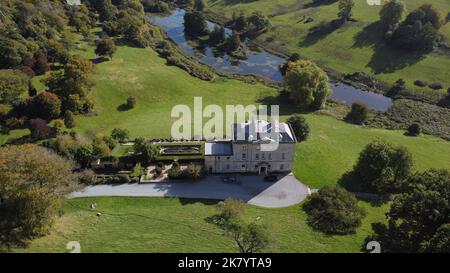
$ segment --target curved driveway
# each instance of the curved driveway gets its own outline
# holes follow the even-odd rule
[[[168,183],[125,184],[117,185],[106,185],[90,186],[81,191],[74,192],[70,196],[71,198],[82,197],[111,196],[130,196],[153,197],[177,197],[186,198],[215,199],[222,200],[228,198],[240,199],[250,204],[262,207],[271,208],[287,207],[302,202],[310,193],[310,189],[299,181],[292,175],[281,176],[277,182],[265,182],[261,176],[235,176],[240,184],[234,184],[224,183],[221,176],[209,176],[200,181],[194,182],[188,182],[184,181]]]

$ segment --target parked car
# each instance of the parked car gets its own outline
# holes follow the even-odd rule
[[[276,182],[278,180],[277,176],[273,175],[268,175],[264,177],[264,181],[271,182]]]

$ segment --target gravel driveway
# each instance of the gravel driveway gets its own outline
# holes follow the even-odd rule
[[[237,180],[240,184],[232,184],[223,182],[223,176],[209,176],[200,181],[192,182],[154,183],[138,184],[105,185],[91,186],[86,188],[82,191],[75,192],[70,195],[71,198],[82,197],[109,196],[136,196],[159,197],[174,197],[189,198],[212,199],[222,200],[228,198],[240,199],[250,204],[262,207],[271,208],[287,207],[302,202],[310,193],[310,189],[299,181],[292,175],[280,176],[278,182],[265,182],[261,176],[236,176]]]

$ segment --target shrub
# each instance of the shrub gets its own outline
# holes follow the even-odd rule
[[[111,137],[114,139],[120,141],[118,142],[122,142],[126,141],[129,137],[129,131],[125,129],[115,128],[112,130]]]
[[[86,185],[92,185],[96,184],[96,178],[95,173],[91,170],[88,169],[81,171],[77,176],[79,183]]]
[[[131,96],[127,98],[126,106],[129,110],[130,109],[134,108],[137,102],[136,98]]]
[[[244,202],[240,200],[237,200],[229,198],[225,200],[218,203],[216,207],[219,212],[218,216],[221,220],[226,221],[227,221],[238,218],[242,213],[245,207],[244,206]]]
[[[417,81],[414,81],[414,84],[417,86],[421,87],[425,87],[429,84],[425,81],[419,80],[415,80]]]
[[[415,123],[411,125],[410,125],[407,130],[407,135],[412,136],[419,136],[421,132],[421,129],[419,124]]]
[[[5,124],[9,129],[14,129],[21,128],[26,124],[27,120],[27,118],[25,117],[13,117],[6,119]]]
[[[65,113],[64,118],[64,122],[66,127],[69,128],[74,128],[75,126],[75,117],[72,111],[68,110]]]
[[[118,176],[117,174],[118,182],[121,183],[130,183],[131,181],[130,177],[128,175],[124,174],[119,174]]]
[[[194,180],[200,179],[204,177],[204,171],[203,167],[194,163],[190,163],[185,171],[186,173],[186,177],[187,177]]]
[[[356,102],[354,103],[353,103],[350,111],[347,115],[345,119],[350,122],[356,124],[362,124],[367,120],[369,111],[367,107],[364,103],[360,102]]]
[[[436,82],[431,84],[430,83],[429,88],[430,88],[434,90],[438,90],[443,89],[443,84],[439,82]]]
[[[310,129],[309,125],[304,117],[299,115],[295,115],[291,117],[286,121],[290,124],[293,130],[298,142],[300,142],[305,141],[308,137],[310,133]]]
[[[326,186],[310,196],[308,198],[303,208],[308,215],[308,224],[314,228],[328,234],[345,234],[354,233],[361,224],[361,220],[365,215],[365,211],[357,205],[357,200],[354,195],[348,192],[344,189],[340,187],[334,187]]]

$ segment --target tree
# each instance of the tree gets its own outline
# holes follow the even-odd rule
[[[206,0],[194,0],[193,7],[194,10],[202,12],[206,9],[207,5],[205,1]]]
[[[265,16],[262,12],[256,11],[252,13],[252,15],[248,18],[248,22],[253,25],[256,30],[259,31],[266,29],[270,26],[270,22],[267,16]]]
[[[291,126],[298,142],[300,142],[304,141],[308,138],[310,133],[310,129],[309,125],[304,117],[299,115],[295,115],[291,117],[287,121]]]
[[[29,80],[27,76],[23,73],[17,70],[0,70],[0,103],[9,103],[18,98],[21,94],[25,93],[28,89],[28,84]]]
[[[423,20],[432,24],[435,29],[439,29],[444,25],[445,21],[444,16],[440,9],[436,6],[432,4],[426,3],[419,8],[419,9],[424,12],[425,15]]]
[[[411,12],[393,33],[391,40],[394,46],[404,49],[428,52],[432,50],[435,46],[439,37],[438,32],[439,29],[442,25],[442,15],[438,9],[431,5],[425,4],[418,9]]]
[[[125,129],[118,128],[114,128],[112,131],[111,136],[113,139],[120,141],[118,142],[125,142],[128,138],[129,140],[130,135],[129,131]]]
[[[136,98],[132,96],[131,96],[127,98],[126,107],[129,109],[131,109],[135,107],[137,102]]]
[[[57,95],[53,93],[49,92],[43,92],[36,96],[32,99],[33,115],[42,118],[46,120],[51,120],[56,118],[60,116],[61,112],[61,102]]]
[[[231,235],[235,242],[238,248],[240,253],[251,253],[262,252],[266,249],[270,242],[270,237],[267,226],[253,222],[249,224],[246,224],[240,221],[232,221],[226,225],[226,231]]]
[[[205,17],[203,13],[198,11],[187,11],[184,17],[184,24],[186,33],[187,33],[193,36],[197,36],[206,35],[208,32],[208,28],[207,23]]]
[[[431,170],[411,176],[407,181],[408,188],[405,192],[395,197],[387,216],[387,224],[381,223],[373,224],[374,234],[367,239],[369,240],[376,240],[381,244],[383,252],[403,252],[407,253],[418,252],[450,252],[450,238],[449,234],[450,212],[450,175],[447,170]]]
[[[69,128],[74,128],[76,125],[75,121],[75,117],[72,111],[68,110],[67,110],[64,115],[64,122],[66,127]]]
[[[235,31],[233,31],[232,34],[232,36],[228,38],[228,46],[230,51],[234,51],[238,50],[241,46],[241,41],[239,32]]]
[[[93,102],[88,96],[94,84],[91,78],[95,68],[92,62],[79,55],[74,55],[66,65],[65,63],[63,70],[52,72],[50,76],[44,80],[47,86],[61,98],[64,111],[65,110],[69,110],[75,112],[81,112],[83,113],[91,111],[93,106]]]
[[[355,5],[353,0],[339,0],[339,2],[338,9],[339,7],[338,17],[342,20],[343,20],[347,21],[351,19],[352,15],[352,10],[354,6]]]
[[[97,46],[95,52],[98,56],[107,56],[111,59],[116,51],[116,47],[114,42],[110,37],[101,39],[97,42]]]
[[[380,18],[380,22],[385,29],[388,29],[398,24],[401,20],[406,10],[405,4],[401,1],[397,0],[387,0],[389,1],[385,1],[383,6],[379,14]]]
[[[327,74],[314,63],[306,60],[300,60],[295,62],[289,62],[284,79],[285,85],[291,99],[296,105],[304,109],[320,109],[325,104],[327,97],[332,93],[328,83],[329,80]]]
[[[1,198],[0,215],[0,246],[10,247],[18,243],[23,243],[35,237],[47,234],[51,229],[60,210],[62,197],[71,190],[73,164],[67,160],[46,149],[33,144],[0,147],[0,193]]]
[[[133,170],[131,176],[134,177],[142,177],[140,176],[145,175],[145,172],[140,163],[137,163],[133,168]]]
[[[45,120],[38,118],[34,118],[36,119],[31,119],[29,122],[29,129],[31,132],[31,136],[34,140],[38,140],[45,139],[50,137],[52,133],[52,128],[49,126]]]
[[[148,164],[153,161],[157,156],[159,154],[159,150],[158,147],[149,143],[143,138],[137,138],[135,141],[133,148],[136,155],[140,155],[143,164]]]
[[[209,36],[209,41],[214,45],[220,44],[224,43],[226,39],[225,30],[222,26],[215,25],[213,31],[212,30]]]
[[[223,221],[229,221],[233,220],[238,219],[244,210],[244,202],[240,200],[237,200],[228,198],[223,201],[218,203],[216,207],[219,212],[218,217]]]
[[[407,130],[407,134],[410,136],[419,136],[421,133],[421,129],[419,124],[415,123],[409,126]]]
[[[79,146],[74,153],[74,159],[80,164],[81,168],[85,168],[89,166],[91,162],[94,158],[93,146],[88,144],[83,144]]]
[[[95,140],[92,145],[92,153],[95,158],[102,158],[109,157],[111,154],[111,150],[109,146],[102,140]]]
[[[308,224],[314,228],[328,234],[345,234],[354,233],[361,224],[361,220],[365,215],[365,211],[357,205],[357,200],[354,195],[348,192],[344,189],[340,187],[325,186],[315,193],[308,197],[306,202],[303,206],[303,208],[308,215]]]
[[[362,124],[367,120],[369,111],[367,107],[364,103],[360,102],[356,102],[352,104],[351,111],[347,114],[346,119],[348,121],[355,124]]]
[[[388,193],[397,193],[403,191],[405,180],[410,176],[413,166],[413,160],[411,155],[404,147],[394,147],[384,141],[375,140],[367,145],[361,153],[360,153],[358,161],[353,170],[355,176],[362,189],[369,192],[385,194]]]
[[[113,19],[117,12],[117,8],[112,4],[111,0],[88,0],[88,4],[96,10],[99,15],[100,22],[101,21],[108,21]]]
[[[247,25],[247,20],[243,11],[241,11],[239,16],[234,20],[234,30],[238,31],[239,32],[245,29]]]
[[[34,56],[34,60],[35,60],[34,64],[32,68],[36,75],[40,75],[44,74],[48,71],[50,70],[50,66],[48,62],[47,57],[43,50],[41,49],[36,52]]]

